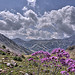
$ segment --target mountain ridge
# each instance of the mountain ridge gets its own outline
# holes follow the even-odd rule
[[[12,51],[16,53],[22,53],[29,54],[31,51],[28,49],[22,46],[18,45],[13,41],[2,34],[0,32],[0,45],[5,45],[6,47],[7,48]],[[30,51],[30,52],[29,53],[29,51]]]
[[[72,37],[62,39],[58,39],[44,40],[35,40],[25,41],[19,38],[17,39],[12,39],[13,41],[19,45],[22,45],[24,47],[25,45],[25,47],[35,51],[41,50],[45,50],[50,51],[54,49],[54,48],[58,48],[58,47],[66,49],[69,45],[70,46],[75,45],[75,35],[70,36]],[[42,47],[43,47],[43,48],[42,49]]]

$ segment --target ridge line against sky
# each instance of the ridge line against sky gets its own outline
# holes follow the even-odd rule
[[[21,8],[21,12],[17,12],[17,10],[14,10],[12,7],[11,10],[7,9],[5,10],[0,10],[0,33],[1,33],[12,39],[15,38],[20,38],[25,40],[28,39],[46,39],[57,38],[55,39],[60,38],[64,38],[72,35],[75,34],[75,19],[74,21],[75,17],[75,8],[74,6],[66,5],[66,6],[61,8],[57,10],[54,10],[44,11],[44,12],[43,16],[39,10],[40,10],[40,7],[37,6],[38,10],[39,11],[35,10],[37,4],[37,0],[27,0],[27,2],[28,2],[26,6],[24,6]],[[47,1],[46,5],[48,3]],[[44,9],[46,10],[46,8]],[[1,6],[0,8],[1,9]]]

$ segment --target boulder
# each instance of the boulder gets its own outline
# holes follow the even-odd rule
[[[9,63],[7,63],[7,67],[10,67],[12,65]]]
[[[16,62],[13,60],[11,60],[11,65],[15,67],[17,67],[18,66]]]
[[[34,75],[32,73],[28,72],[29,73],[25,73],[25,75]]]
[[[2,72],[2,69],[0,69],[0,72]]]
[[[30,75],[27,73],[25,73],[25,75]]]

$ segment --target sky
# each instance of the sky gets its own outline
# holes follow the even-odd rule
[[[3,34],[11,39],[18,38],[20,38],[24,40],[38,39],[42,39],[42,40],[46,39],[50,39],[54,38],[59,39],[59,38],[61,39],[69,37],[73,35],[74,33],[75,35],[75,0],[0,0],[0,33]]]

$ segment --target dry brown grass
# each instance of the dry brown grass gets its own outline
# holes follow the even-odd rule
[[[31,57],[31,55],[23,55],[27,58],[28,57]]]
[[[71,58],[75,59],[75,49],[71,50],[65,50],[70,54],[70,58]]]

